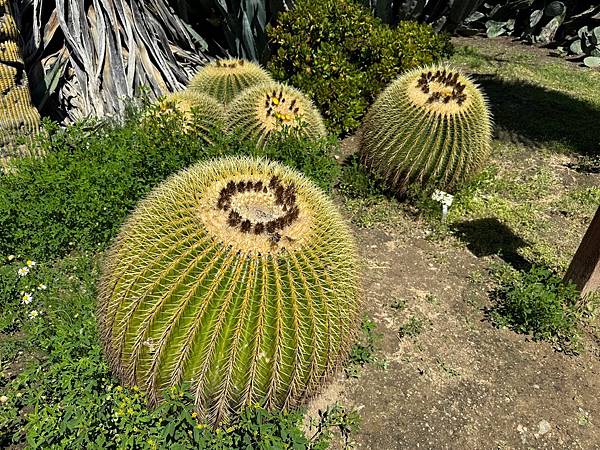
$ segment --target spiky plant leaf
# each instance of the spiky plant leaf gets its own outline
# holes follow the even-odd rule
[[[403,192],[409,183],[428,184],[448,190],[465,180],[480,168],[491,153],[492,120],[485,96],[472,80],[457,70],[446,66],[431,66],[410,71],[401,76],[382,92],[372,107],[365,120],[361,144],[362,157],[367,166],[385,178],[391,187]]]
[[[355,330],[358,312],[356,248],[348,228],[330,200],[310,181],[298,172],[275,162],[249,158],[226,158],[197,164],[166,181],[141,202],[126,222],[106,258],[99,290],[99,328],[106,355],[112,369],[124,384],[140,386],[153,402],[159,402],[163,389],[190,382],[200,416],[216,424],[245,405],[256,403],[272,408],[286,408],[296,405],[311,396],[344,359]]]
[[[183,115],[185,131],[192,132],[198,135],[198,138],[210,144],[215,132],[224,130],[225,124],[225,110],[222,104],[212,97],[206,94],[186,90],[181,92],[172,93],[159,100],[155,108],[150,113],[159,114],[169,111],[176,111]]]
[[[204,66],[192,79],[189,84],[189,90],[207,93],[225,104],[227,104],[245,89],[258,84],[272,81],[271,76],[257,64],[243,59],[224,59],[214,61]]]
[[[227,123],[229,131],[238,131],[243,137],[257,142],[259,146],[264,145],[273,133],[277,133],[286,128],[297,131],[299,135],[312,139],[318,139],[326,136],[327,132],[321,115],[311,101],[300,91],[292,87],[275,82],[261,84],[245,90],[231,103],[228,109]]]

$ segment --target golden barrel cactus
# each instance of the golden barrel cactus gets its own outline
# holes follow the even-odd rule
[[[273,81],[271,76],[257,64],[243,59],[223,59],[216,60],[202,67],[195,76],[191,79],[188,89],[192,91],[201,92],[208,94],[222,102],[223,104],[227,104],[244,90],[257,84]]]
[[[167,180],[141,202],[123,226],[106,259],[99,291],[99,329],[106,355],[111,367],[123,384],[140,386],[153,403],[160,401],[162,390],[190,382],[197,411],[204,420],[217,424],[246,405],[258,403],[270,408],[289,408],[310,397],[336,369],[346,356],[356,328],[359,305],[357,293],[357,255],[353,238],[333,204],[314,184],[298,172],[275,162],[250,158],[227,158],[199,163]]]
[[[256,142],[258,146],[264,146],[268,141],[270,137],[286,128],[295,131],[301,136],[316,140],[326,136],[327,132],[321,115],[311,101],[300,91],[292,87],[279,83],[274,82],[261,84],[245,90],[233,100],[228,109],[227,118],[227,126],[229,130],[239,132],[242,138],[248,139]]]
[[[212,97],[206,94],[187,90],[169,94],[159,100],[156,106],[151,112],[153,114],[161,114],[171,111],[176,111],[182,115],[185,131],[197,134],[198,138],[205,142],[210,143],[215,132],[224,130],[225,124],[225,110],[222,104]]]
[[[429,184],[439,188],[449,190],[467,179],[481,167],[491,153],[492,121],[486,98],[476,84],[458,70],[445,66],[433,66],[412,70],[402,75],[382,92],[371,108],[365,120],[361,141],[361,155],[366,165],[385,179],[391,187],[401,192],[410,184],[414,183],[422,185]]]
[[[17,42],[19,35],[10,3],[6,0],[0,0],[0,163],[4,168],[8,168],[8,161],[12,156],[27,155],[35,154],[28,145],[17,145],[18,137],[29,136],[38,131],[40,123],[40,115],[32,104],[23,60]]]

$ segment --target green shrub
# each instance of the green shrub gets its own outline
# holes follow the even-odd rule
[[[166,400],[157,409],[147,409],[145,398],[137,388],[125,389],[112,379],[98,340],[95,313],[95,296],[98,265],[92,257],[65,258],[51,266],[38,263],[23,277],[16,272],[27,265],[25,260],[0,261],[0,305],[2,316],[9,315],[12,319],[1,322],[0,359],[3,363],[0,383],[0,448],[61,449],[199,449],[326,449],[336,428],[344,435],[356,424],[355,414],[336,405],[325,411],[314,435],[306,436],[302,430],[300,412],[284,413],[267,411],[254,405],[244,410],[239,419],[214,429],[201,422],[192,409],[193,402],[186,389],[168,391]],[[34,294],[31,302],[23,304],[21,290],[29,290]],[[40,313],[32,318],[31,311]]]
[[[566,283],[550,270],[542,267],[534,266],[527,272],[511,270],[501,271],[498,276],[500,283],[499,287],[493,294],[495,304],[490,313],[490,317],[497,326],[506,326],[519,333],[532,335],[534,339],[552,341],[560,344],[563,348],[572,350],[576,348],[579,335],[577,327],[579,320],[588,313],[583,309],[579,299],[579,293],[574,284]]]
[[[365,8],[351,0],[298,0],[293,9],[280,15],[276,25],[267,30],[272,50],[272,58],[267,67],[276,79],[284,81],[296,87],[312,98],[323,115],[330,130],[338,134],[350,133],[357,128],[368,106],[379,92],[401,72],[422,65],[430,64],[450,55],[451,45],[448,36],[435,34],[430,26],[409,22],[400,22],[396,28],[390,28],[377,19]]]
[[[44,260],[64,255],[73,250],[101,250],[115,234],[127,214],[141,197],[167,176],[201,159],[224,155],[246,154],[269,157],[301,170],[327,191],[331,188],[339,172],[338,164],[329,156],[335,142],[331,137],[311,143],[288,133],[271,140],[265,148],[259,149],[235,135],[215,135],[212,146],[201,142],[192,131],[185,132],[186,118],[174,111],[140,120],[137,112],[120,124],[107,122],[99,123],[82,123],[62,129],[47,121],[39,143],[48,155],[42,159],[24,159],[16,162],[17,170],[0,176],[0,254],[26,254]]]

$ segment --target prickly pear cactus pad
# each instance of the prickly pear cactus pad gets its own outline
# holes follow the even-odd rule
[[[208,94],[225,104],[227,104],[245,89],[257,84],[272,81],[271,76],[263,69],[258,65],[250,61],[239,59],[223,59],[214,61],[204,66],[192,79],[189,84],[189,90],[201,92]]]
[[[356,248],[348,228],[331,202],[314,184],[298,172],[277,163],[251,158],[227,158],[197,164],[166,181],[141,202],[125,224],[107,255],[100,286],[98,311],[100,334],[110,366],[123,383],[138,386],[147,393],[152,404],[160,400],[163,389],[190,382],[198,414],[215,425],[245,405],[257,403],[272,408],[289,408],[312,396],[346,356],[355,331],[358,313]]]
[[[198,134],[198,137],[206,142],[211,142],[211,137],[215,131],[224,129],[225,125],[225,110],[222,104],[212,97],[206,94],[186,90],[170,94],[159,101],[156,108],[153,112],[160,114],[169,111],[177,111],[183,115],[184,127],[186,131],[192,131]]]
[[[312,103],[303,93],[296,89],[282,84],[273,82],[255,86],[244,91],[229,105],[227,122],[229,131],[239,131],[243,138],[255,140],[259,146],[265,145],[270,136],[281,131],[285,128],[294,129],[301,135],[311,139],[318,139],[326,136],[327,132],[322,118],[319,112]]]
[[[365,120],[361,144],[362,157],[367,166],[384,177],[393,188],[402,191],[411,183],[428,184],[448,190],[464,181],[481,167],[491,153],[492,121],[486,98],[477,86],[466,76],[455,69],[445,66],[434,66],[410,71],[400,77],[384,90],[372,107]]]

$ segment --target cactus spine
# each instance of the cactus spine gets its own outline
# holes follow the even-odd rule
[[[225,108],[215,99],[206,94],[186,90],[170,94],[159,101],[156,108],[153,112],[160,114],[170,111],[176,111],[183,115],[184,127],[186,132],[195,132],[201,140],[210,143],[212,137],[216,131],[225,129]]]
[[[271,135],[287,128],[295,130],[302,136],[312,139],[318,139],[326,136],[327,132],[322,118],[319,112],[312,103],[303,93],[296,89],[283,84],[273,82],[258,85],[244,91],[231,103],[228,111],[227,126],[229,130],[239,132],[243,138],[254,140],[260,146],[265,145]]]
[[[160,401],[162,389],[190,382],[198,414],[215,425],[243,406],[257,402],[271,408],[287,408],[298,404],[312,395],[343,360],[355,331],[358,311],[357,288],[357,254],[350,232],[332,203],[315,185],[298,172],[277,163],[251,158],[226,158],[197,164],[166,181],[141,202],[126,222],[107,256],[99,291],[99,325],[101,338],[110,366],[123,383],[138,386],[149,395],[151,402]]]
[[[0,0],[0,163],[6,170],[10,156],[21,155],[31,155],[31,151],[25,145],[17,146],[15,140],[18,136],[34,134],[39,128],[40,122],[39,113],[32,104],[23,60],[17,42],[19,34],[14,18],[14,14],[8,0]]]
[[[189,90],[208,94],[222,102],[223,104],[227,104],[245,89],[257,84],[272,81],[271,76],[263,69],[258,65],[250,61],[238,59],[225,59],[214,61],[204,66],[192,79],[189,84]]]
[[[410,183],[426,184],[449,190],[462,182],[479,169],[491,153],[492,120],[485,96],[469,78],[453,68],[445,66],[433,66],[410,71],[401,76],[382,92],[372,107],[365,120],[361,142],[362,157],[367,166],[386,179],[389,185],[402,193]]]

